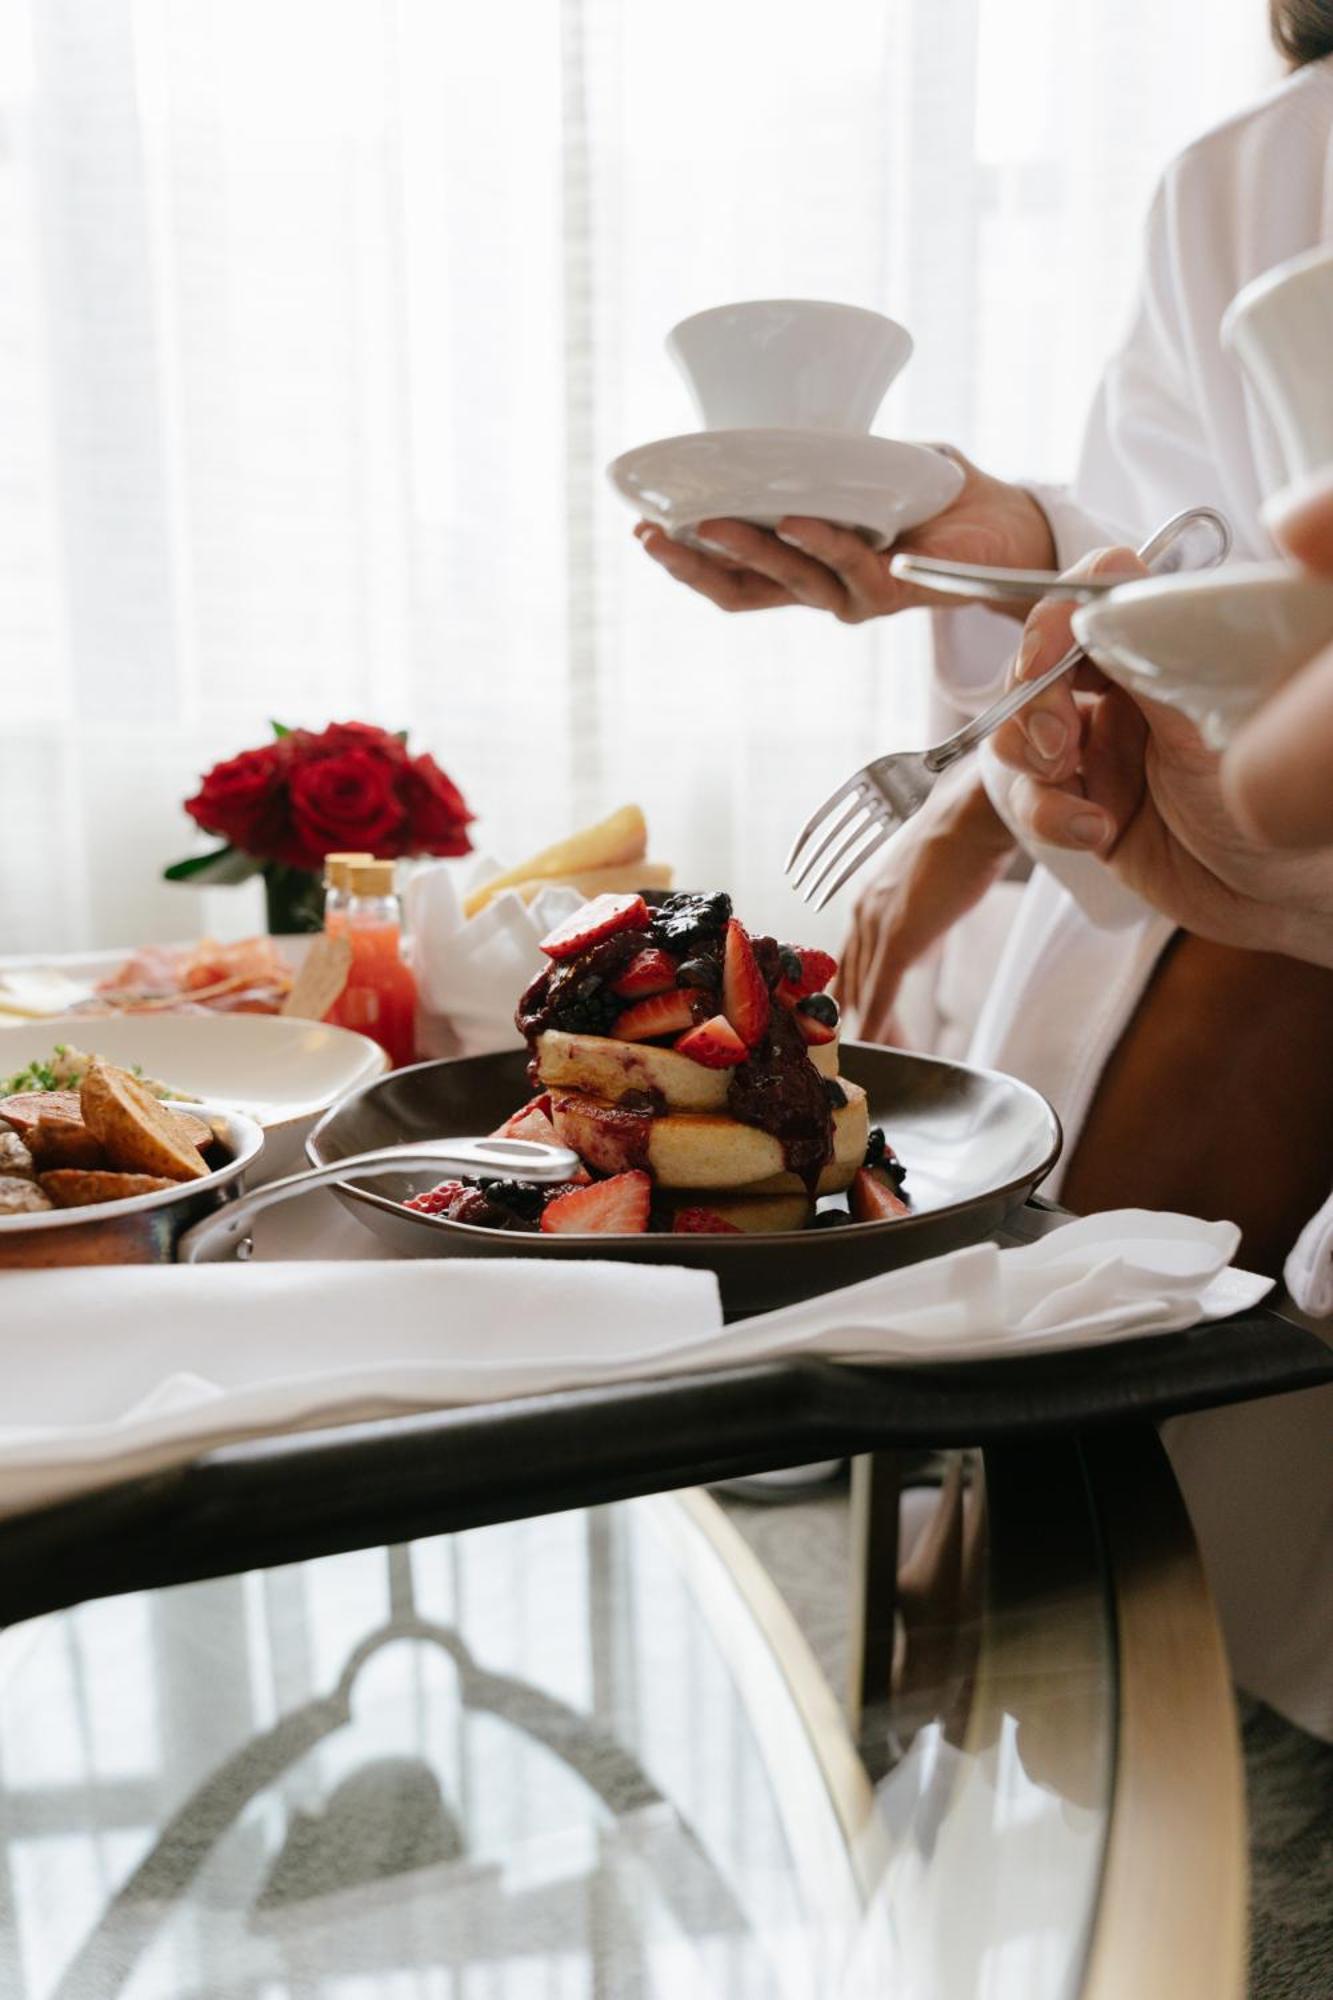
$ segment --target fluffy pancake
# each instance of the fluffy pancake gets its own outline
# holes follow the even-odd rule
[[[669,1111],[693,1112],[726,1111],[729,1070],[708,1068],[671,1049],[549,1029],[536,1038],[536,1056],[541,1083],[548,1088],[570,1090],[614,1104],[632,1092],[646,1092],[662,1102]],[[809,1057],[822,1076],[837,1077],[839,1042],[810,1047]]]
[[[647,1167],[659,1187],[667,1189],[712,1189],[753,1191],[755,1183],[765,1183],[765,1192],[802,1192],[802,1183],[787,1171],[781,1142],[768,1132],[716,1112],[671,1112],[658,1116],[632,1112],[587,1094],[553,1092],[551,1117],[560,1141],[572,1147],[593,1167],[606,1174]],[[834,1157],[822,1173],[817,1192],[834,1192],[847,1188],[864,1157],[869,1132],[866,1094],[857,1084],[842,1082],[847,1103],[833,1114]]]

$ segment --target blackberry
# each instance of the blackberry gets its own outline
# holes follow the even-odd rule
[[[839,1010],[836,1002],[827,994],[813,994],[796,1002],[796,1011],[802,1013],[828,1027],[836,1027],[839,1020]]]
[[[779,950],[784,977],[799,987],[803,977],[803,967],[798,953],[790,945],[780,945]]]
[[[863,1164],[868,1168],[881,1170],[897,1189],[901,1189],[907,1177],[907,1170],[887,1142],[883,1128],[876,1126],[870,1130]]]
[[[828,1229],[847,1225],[852,1220],[847,1211],[835,1208],[818,1211],[808,1226],[815,1229]]]
[[[515,1219],[534,1225],[538,1223],[550,1191],[545,1185],[514,1179],[483,1180],[482,1186],[488,1202],[507,1211]]]
[[[781,949],[772,937],[760,935],[751,938],[751,946],[759,971],[770,991],[776,987],[783,977],[784,971]]]
[[[674,892],[663,898],[652,912],[651,936],[653,942],[663,949],[686,955],[695,955],[701,946],[720,941],[732,912],[731,898],[724,891],[711,895],[695,892]]]
[[[679,966],[676,977],[676,984],[680,987],[716,990],[720,987],[722,970],[720,961],[705,957],[695,957],[687,960]]]

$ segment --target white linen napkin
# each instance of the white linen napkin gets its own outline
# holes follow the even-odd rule
[[[500,873],[499,863],[474,854],[462,865],[448,862],[419,870],[408,883],[405,900],[412,961],[419,989],[418,1047],[423,1054],[471,1056],[523,1045],[513,1020],[517,998],[546,961],[539,948],[541,938],[585,900],[573,887],[555,884],[540,891],[528,906],[514,890],[501,891],[473,918],[463,916],[463,899],[471,887]]]
[[[1096,1345],[1180,1329],[1253,1306],[1271,1282],[1227,1267],[1239,1240],[1235,1226],[1130,1209],[1072,1222],[1034,1243],[1006,1250],[985,1243],[724,1328],[713,1275],[666,1266],[517,1259],[127,1267],[7,1274],[1,1292],[6,1380],[0,1431],[0,1512],[30,1507],[187,1458],[229,1439],[415,1409],[456,1405],[808,1355],[872,1362],[940,1363]]]

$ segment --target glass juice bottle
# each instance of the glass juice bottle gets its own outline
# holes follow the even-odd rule
[[[334,932],[344,927],[350,895],[349,876],[351,867],[373,861],[375,857],[368,852],[331,852],[325,855],[323,872],[324,896],[323,928],[327,932]]]
[[[413,1062],[415,1054],[414,1021],[417,995],[415,977],[401,956],[401,911],[394,887],[394,863],[374,860],[349,864],[347,871],[347,902],[345,912],[334,921],[352,943],[352,959],[346,985],[326,1018],[332,1022],[364,1034],[380,1043],[395,1067]]]

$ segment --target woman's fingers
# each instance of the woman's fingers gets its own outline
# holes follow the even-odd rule
[[[781,542],[833,573],[842,588],[843,604],[838,614],[846,622],[858,622],[863,619],[892,612],[908,601],[908,592],[892,578],[885,555],[872,549],[861,535],[816,519],[792,516],[780,521],[775,534]]]
[[[1009,795],[1009,808],[1024,834],[1036,842],[1067,849],[1103,854],[1112,847],[1119,832],[1115,821],[1108,813],[1085,797],[1075,782],[1069,786],[1049,785],[1025,774],[1016,780]]]
[[[770,579],[751,570],[735,567],[730,560],[720,560],[672,539],[657,525],[641,521],[633,532],[646,553],[670,575],[728,612],[764,609],[796,602],[791,593]]]
[[[838,577],[823,563],[804,554],[769,531],[735,520],[703,520],[696,526],[695,535],[713,553],[769,580],[787,592],[791,600],[842,617],[846,608],[846,592]]]
[[[1333,478],[1325,471],[1316,478],[1279,494],[1264,508],[1264,520],[1279,545],[1298,560],[1321,574],[1333,574]]]
[[[1047,784],[1060,784],[1078,769],[1081,744],[1081,722],[1074,696],[1075,674],[1068,674],[1031,702],[1020,714],[997,731],[991,742],[998,757],[1013,769],[1033,774]],[[1036,606],[1030,614],[1010,678],[1011,684],[1038,679],[1056,665],[1073,644],[1072,621],[1074,605],[1049,600]],[[1133,575],[1145,573],[1131,550],[1112,549],[1094,553],[1075,566],[1072,576]]]

